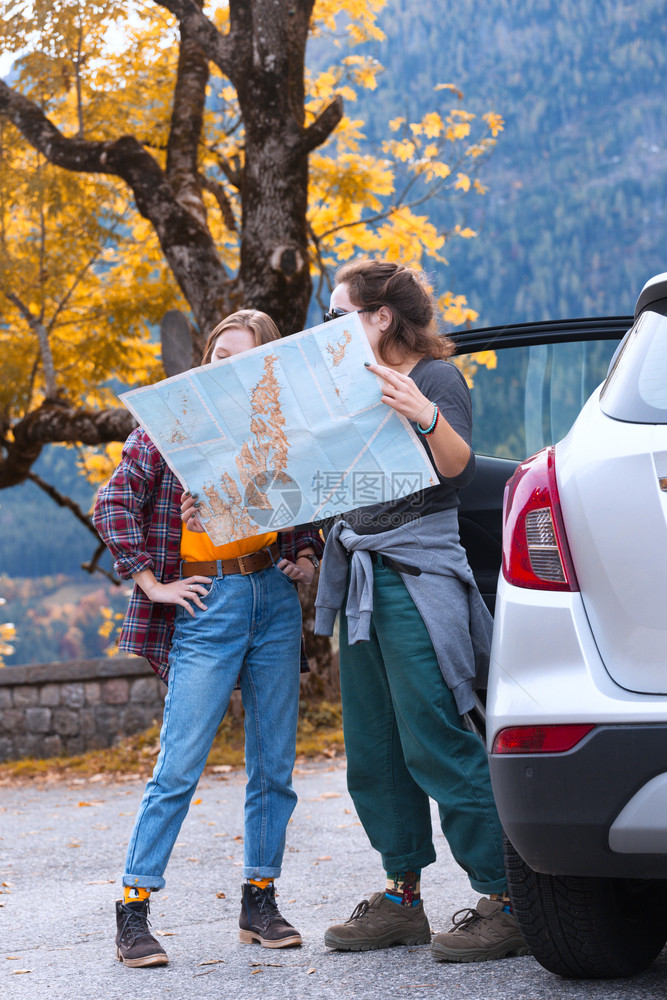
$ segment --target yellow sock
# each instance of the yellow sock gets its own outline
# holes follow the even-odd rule
[[[152,890],[136,886],[124,886],[124,898],[123,902],[126,904],[135,901],[143,901],[149,899]]]
[[[273,884],[274,880],[271,878],[263,878],[261,879],[249,879],[247,880],[249,884],[254,885],[262,889],[266,889],[268,887]]]

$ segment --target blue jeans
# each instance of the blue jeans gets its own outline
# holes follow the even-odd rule
[[[276,566],[249,575],[233,574],[212,579],[205,612],[195,608],[195,618],[179,606],[176,610],[175,629],[170,655],[170,672],[161,733],[161,750],[138,811],[128,847],[123,885],[157,890],[165,886],[164,872],[236,681],[240,679],[245,718],[245,750],[247,781],[245,805],[244,878],[264,878],[280,876],[286,827],[297,800],[292,784],[298,710],[300,666],[301,610],[295,586]]]

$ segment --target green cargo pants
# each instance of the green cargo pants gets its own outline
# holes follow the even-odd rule
[[[437,801],[442,829],[455,860],[468,874],[472,888],[481,893],[503,892],[506,888],[502,854],[502,832],[491,790],[486,752],[480,738],[464,727],[453,697],[442,676],[426,626],[398,573],[384,566],[380,556],[374,567],[374,602],[369,641],[349,646],[344,608],[340,619],[340,668],[345,744],[348,763],[348,787],[358,814],[373,847],[381,853],[384,869],[389,873],[419,870],[434,862],[436,856],[432,838],[429,797]]]

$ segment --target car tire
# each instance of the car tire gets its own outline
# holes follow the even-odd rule
[[[525,939],[537,961],[549,971],[564,977],[586,979],[627,977],[643,970],[653,962],[667,941],[667,881],[548,875],[535,872],[524,861],[505,836],[505,865],[512,906]]]

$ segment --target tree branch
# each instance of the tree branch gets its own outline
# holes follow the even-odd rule
[[[189,38],[197,42],[211,61],[215,63],[228,78],[232,80],[235,69],[234,56],[234,46],[229,35],[222,35],[210,19],[205,15],[194,0],[153,0],[156,4],[170,11],[177,19],[181,28],[187,32]]]
[[[100,542],[96,548],[94,553],[90,561],[81,564],[81,568],[92,575],[96,571],[101,573],[105,576],[116,586],[120,586],[122,582],[113,572],[109,572],[99,565],[100,558],[104,555],[107,550],[105,542]]]
[[[203,227],[207,225],[205,204],[202,198],[198,170],[198,153],[203,124],[203,116],[209,72],[209,61],[196,40],[190,36],[188,28],[185,24],[180,24],[181,36],[170,129],[167,147],[166,173],[172,188],[179,203],[194,215]]]
[[[29,307],[25,305],[17,294],[6,289],[3,289],[5,295],[17,308],[35,334],[38,340],[44,375],[46,394],[47,398],[52,400],[57,398],[58,394],[54,361],[49,341],[48,332],[43,322],[30,311]]]
[[[225,224],[232,231],[238,234],[238,227],[233,212],[232,207],[222,184],[203,174],[198,174],[199,182],[203,188],[209,191],[215,197]]]
[[[342,119],[344,111],[343,99],[339,94],[320,114],[303,132],[303,150],[308,153],[326,141]]]
[[[90,517],[83,512],[78,504],[70,498],[62,494],[53,486],[45,481],[36,473],[31,470],[27,475],[26,478],[33,482],[51,498],[57,504],[70,510],[79,521],[99,540],[99,536],[91,521]]]
[[[44,445],[51,443],[69,443],[78,442],[89,445],[97,445],[117,441],[123,442],[137,423],[126,408],[112,408],[100,411],[92,411],[74,407],[64,401],[46,400],[37,408],[11,427],[13,440],[6,439],[2,442],[5,454],[0,461],[0,489],[19,484],[27,478]]]
[[[211,233],[188,209],[179,203],[165,174],[158,163],[136,138],[128,135],[113,141],[96,142],[65,137],[32,101],[10,88],[0,79],[0,114],[10,119],[29,143],[55,165],[71,171],[114,175],[125,181],[132,190],[136,206],[140,213],[152,223],[167,261],[186,299],[191,302],[200,329],[205,332],[212,328],[226,310],[234,290],[223,266]]]

